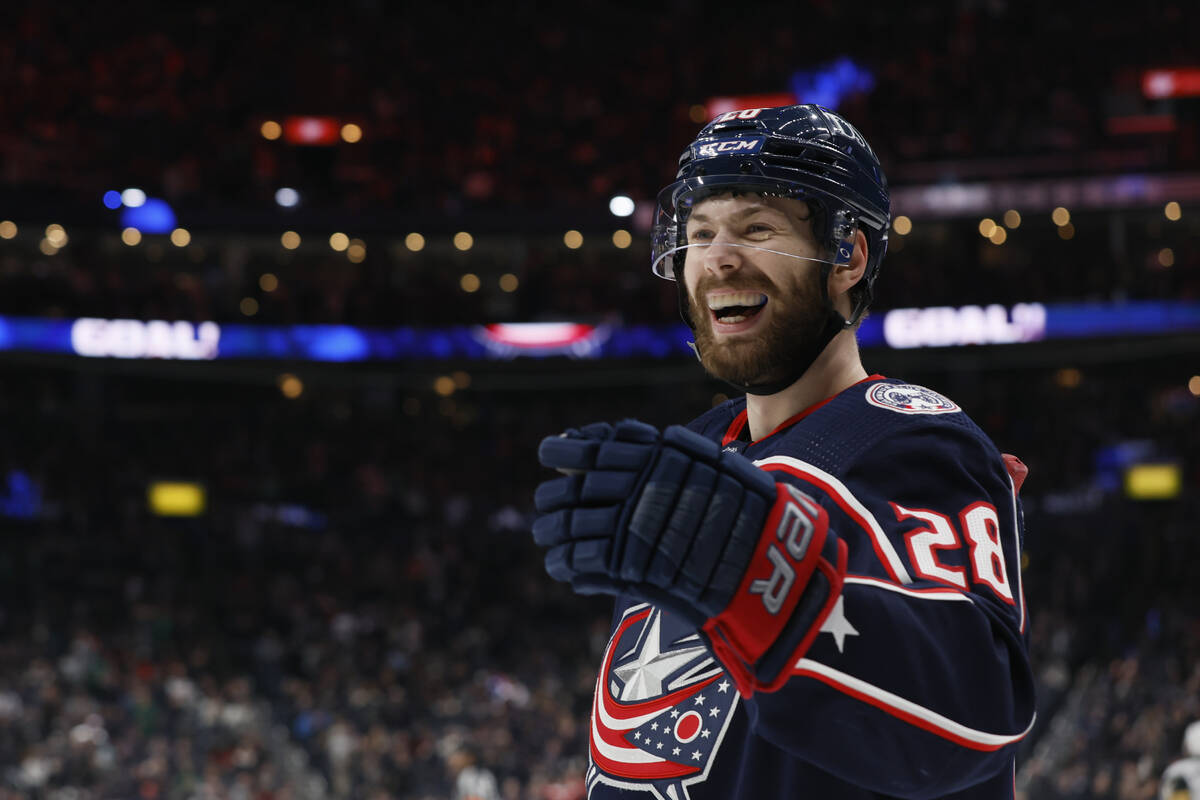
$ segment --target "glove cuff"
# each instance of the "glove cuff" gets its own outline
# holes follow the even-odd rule
[[[847,562],[847,546],[829,529],[827,513],[814,499],[786,483],[776,483],[777,497],[758,540],[758,545],[734,597],[721,613],[707,621],[702,628],[718,660],[725,666],[742,696],[748,698],[756,691],[776,691],[786,683],[796,662],[807,651],[840,595]]]

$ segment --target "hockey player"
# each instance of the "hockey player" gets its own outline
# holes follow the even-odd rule
[[[1184,757],[1171,763],[1164,772],[1161,779],[1159,794],[1160,800],[1200,800],[1200,720],[1189,724],[1185,731],[1183,745]]]
[[[864,371],[854,332],[868,306],[887,242],[891,203],[880,164],[862,135],[842,117],[815,105],[728,112],[707,124],[682,156],[676,181],[661,191],[653,244],[653,270],[678,284],[680,308],[705,369],[746,391],[688,424],[659,431],[641,422],[595,423],[542,441],[539,460],[565,474],[537,487],[534,538],[547,549],[546,570],[581,593],[609,593],[617,598],[612,633],[600,667],[591,714],[588,789],[590,798],[1013,798],[1016,745],[1033,725],[1033,683],[1027,657],[1026,610],[1019,569],[1023,529],[1017,492],[1025,472],[1017,460],[1005,457],[953,401],[929,389]]]

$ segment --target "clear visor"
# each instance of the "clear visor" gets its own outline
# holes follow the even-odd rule
[[[838,263],[832,260],[801,256],[789,252],[776,250],[755,245],[731,242],[704,242],[690,244],[686,243],[666,248],[657,256],[652,265],[653,272],[660,277],[675,281],[674,266],[674,258],[676,254],[685,253],[690,249],[725,248],[734,248],[758,251],[764,253],[788,257],[796,260],[833,265]]]
[[[682,233],[694,205],[712,196],[728,192],[743,192],[780,197],[803,199],[808,196],[821,197],[817,192],[809,193],[799,186],[782,184],[777,180],[761,177],[741,175],[718,175],[692,178],[676,182],[660,191],[651,237],[652,271],[659,277],[674,281],[674,256],[692,247],[743,247],[820,263],[835,263],[828,261],[798,256],[793,254],[745,244],[723,243],[707,243],[687,244]]]

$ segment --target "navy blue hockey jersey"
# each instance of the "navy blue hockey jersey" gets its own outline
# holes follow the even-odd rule
[[[1014,483],[996,447],[954,402],[924,387],[873,376],[788,421],[763,439],[749,442],[744,397],[721,404],[688,426],[818,499],[850,555],[840,598],[781,690],[743,698],[697,633],[667,611],[623,597],[618,598],[611,637],[604,655],[593,701],[587,783],[590,798],[692,798],[1013,798],[1016,743],[1032,728],[1034,712],[1033,682],[1027,655],[1027,617],[1020,572],[1022,517]]]

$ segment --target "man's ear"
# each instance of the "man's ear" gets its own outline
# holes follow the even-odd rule
[[[849,290],[859,282],[864,276],[869,254],[867,241],[863,230],[857,229],[855,235],[854,248],[850,260],[844,264],[834,265],[830,272],[828,287],[829,295],[837,309],[845,315],[849,314],[852,308],[848,295]]]

